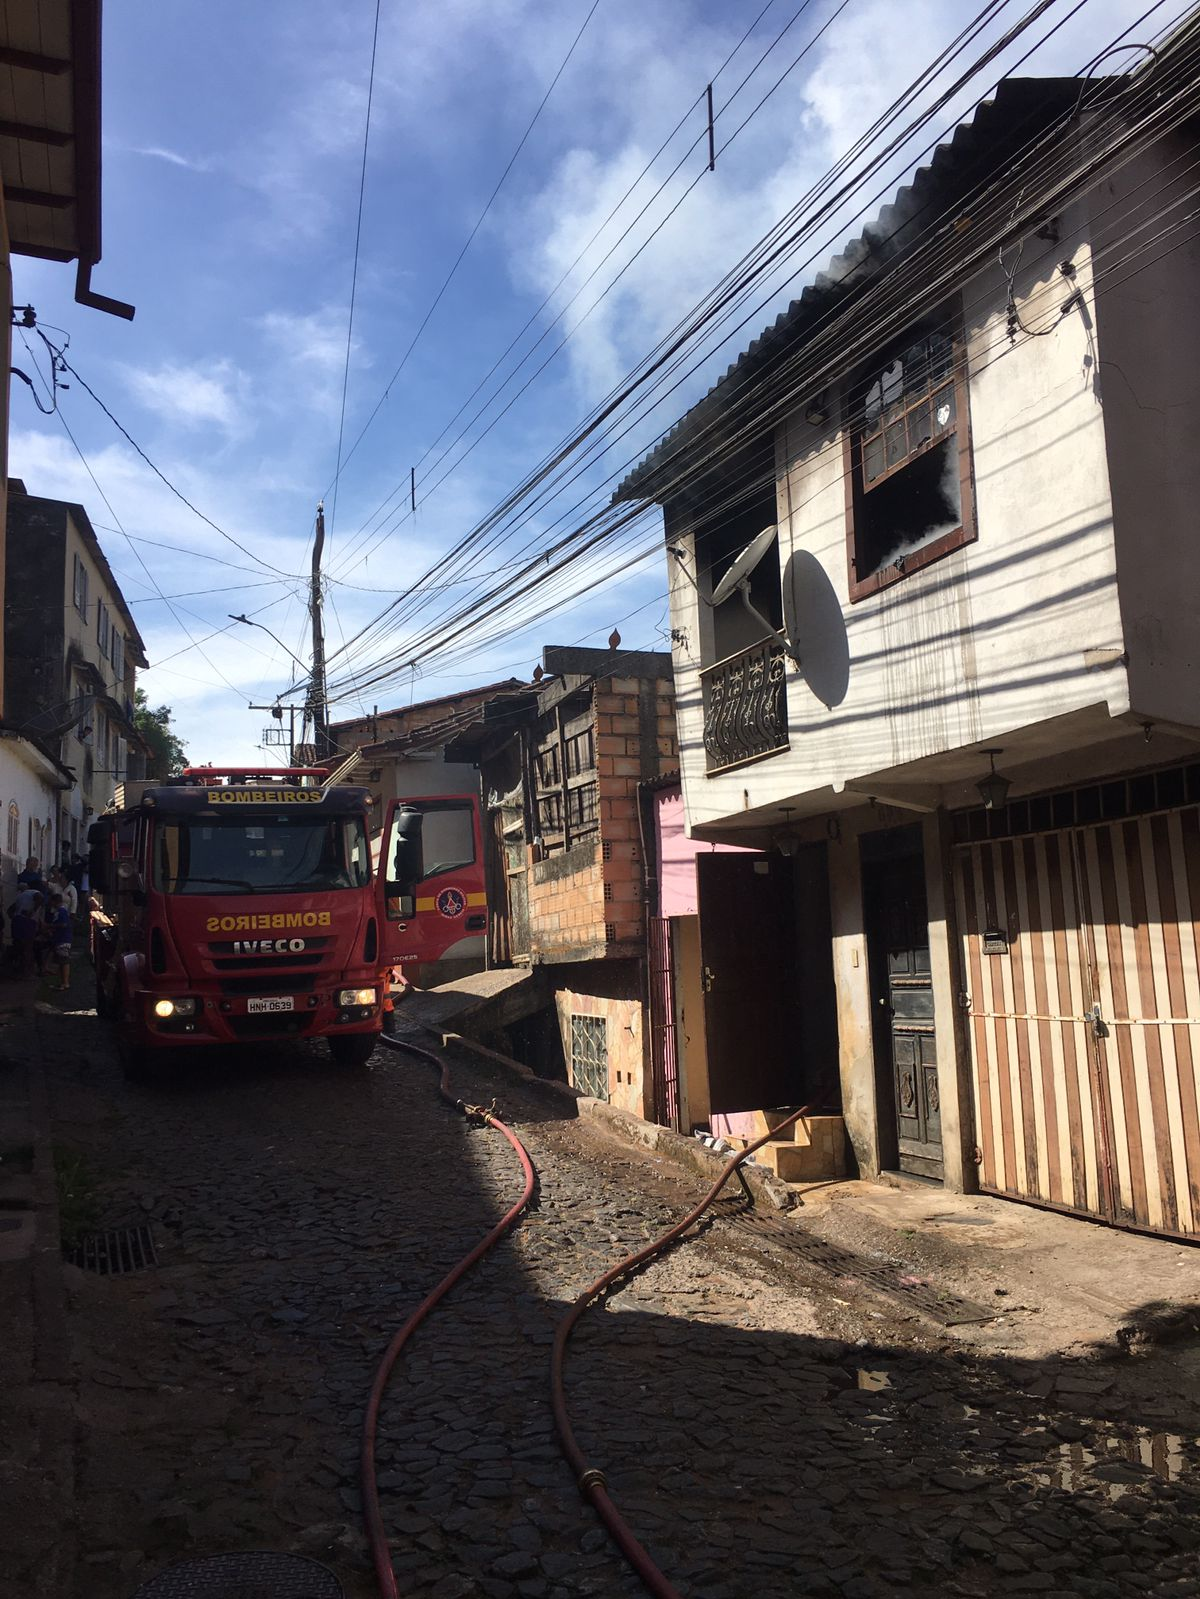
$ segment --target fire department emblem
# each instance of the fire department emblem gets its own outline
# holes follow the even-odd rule
[[[441,915],[449,919],[454,919],[462,915],[466,907],[466,897],[463,892],[456,888],[449,887],[444,889],[437,895],[435,903],[437,909]]]

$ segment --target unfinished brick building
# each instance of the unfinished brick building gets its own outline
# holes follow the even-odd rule
[[[671,662],[666,653],[548,647],[543,654],[544,677],[519,708],[512,700],[485,707],[477,723],[446,747],[446,760],[471,760],[481,771],[489,881],[489,963],[538,966],[547,1008],[513,1041],[544,1064],[555,1057],[577,1088],[643,1115],[651,1112],[646,1089],[644,868],[637,785],[678,766]]]

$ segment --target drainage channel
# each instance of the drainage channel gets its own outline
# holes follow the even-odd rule
[[[80,1236],[65,1257],[74,1266],[102,1275],[117,1275],[144,1269],[158,1265],[152,1230],[147,1224],[88,1233]]]
[[[719,1217],[724,1226],[751,1241],[760,1252],[781,1266],[798,1259],[835,1277],[856,1280],[909,1308],[915,1309],[945,1327],[994,1320],[996,1311],[966,1299],[925,1280],[841,1248],[807,1232],[795,1223],[740,1209],[741,1201],[731,1201],[731,1208]]]

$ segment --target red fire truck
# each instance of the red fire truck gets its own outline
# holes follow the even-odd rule
[[[323,768],[256,770],[195,768],[161,784],[145,786],[136,803],[100,818],[89,831],[91,885],[101,904],[90,919],[97,1011],[114,1020],[126,1075],[144,1077],[164,1067],[179,1048],[324,1037],[335,1062],[352,1065],[368,1059],[380,1028],[386,970],[404,959],[432,960],[486,925],[477,803],[468,795],[418,803],[431,811],[393,801],[381,832],[383,870],[372,871],[367,789],[323,784]],[[438,860],[426,855],[426,821]],[[442,850],[457,847],[458,859],[441,859]],[[467,825],[457,809],[466,802]]]

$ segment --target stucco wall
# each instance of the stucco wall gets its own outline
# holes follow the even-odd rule
[[[1116,559],[1133,710],[1143,719],[1200,725],[1200,541],[1197,537],[1196,508],[1200,501],[1200,459],[1196,447],[1200,397],[1200,319],[1195,294],[1200,248],[1190,227],[1128,261],[1125,237],[1134,228],[1136,246],[1187,220],[1195,208],[1191,133],[1174,134],[1165,144],[1166,172],[1158,150],[1129,163],[1094,195],[1100,285],[1096,303],[1100,384],[1106,423],[1115,517]]]
[[[1082,219],[1065,217],[1056,241],[1027,249],[1014,288],[1027,326],[1053,325],[1048,336],[1007,341],[1005,277],[996,267],[963,288],[978,539],[870,597],[850,604],[846,544],[847,516],[842,436],[836,427],[842,397],[829,406],[835,421],[818,430],[794,415],[777,431],[778,509],[786,606],[790,562],[803,668],[787,667],[788,751],[712,778],[705,775],[699,664],[713,658],[712,614],[690,581],[696,551],[685,527],[671,529],[685,560],[669,562],[673,623],[687,642],[675,645],[680,740],[689,827],[709,825],[803,795],[813,811],[832,803],[848,784],[964,746],[1004,742],[1010,731],[1101,703],[1113,716],[1129,707],[1124,670],[1118,662],[1099,672],[1085,660],[1085,651],[1122,648],[1102,405],[1095,384],[1096,332],[1089,314],[1058,312],[1074,290],[1056,264],[1070,257],[1079,287],[1090,288],[1090,256]]]
[[[24,866],[29,849],[29,818],[34,817],[41,829],[49,828],[50,846],[35,850],[42,858],[42,866],[57,864],[57,830],[58,793],[31,764],[21,758],[23,741],[6,737],[0,741],[0,910],[6,910],[15,892],[17,874]],[[8,828],[9,806],[15,802],[19,810],[18,847],[15,853],[8,850]]]
[[[571,1016],[577,1014],[604,1018],[608,1057],[608,1098],[610,1103],[639,1116],[645,1114],[643,1014],[640,993],[624,996],[610,992],[588,992],[579,987],[564,987],[556,990],[555,996],[564,1053],[570,1075],[572,1035]],[[593,972],[588,974],[597,980],[587,984],[592,988],[618,986],[604,983],[600,973]]]

